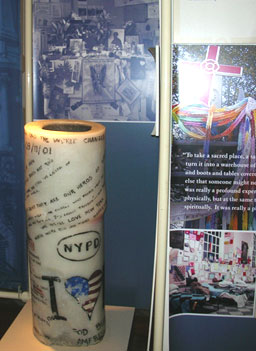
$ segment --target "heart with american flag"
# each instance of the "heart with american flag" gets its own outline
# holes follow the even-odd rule
[[[75,276],[70,278],[66,280],[65,284],[65,288],[68,293],[77,300],[77,301],[82,307],[85,312],[86,312],[90,320],[94,309],[99,296],[100,291],[103,279],[103,274],[101,270],[96,270],[88,279],[80,276]]]

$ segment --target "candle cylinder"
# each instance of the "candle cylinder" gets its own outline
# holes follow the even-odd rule
[[[105,181],[104,173],[105,163],[105,127],[99,123],[62,119],[64,120],[43,120],[31,122],[25,125],[25,202],[27,222],[28,246],[34,335],[46,345],[87,346],[97,343],[103,338],[105,331],[105,319],[103,295],[104,266],[103,251],[103,217],[106,206]]]

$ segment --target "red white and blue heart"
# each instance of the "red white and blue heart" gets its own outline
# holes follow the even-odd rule
[[[81,304],[84,311],[86,312],[90,320],[96,304],[98,299],[103,279],[103,274],[101,270],[97,270],[91,275],[89,279],[79,276],[75,276],[70,278],[66,280],[65,284],[65,288],[68,293],[77,300],[78,303]]]

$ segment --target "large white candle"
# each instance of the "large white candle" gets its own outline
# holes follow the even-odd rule
[[[103,216],[106,205],[104,170],[105,144],[105,127],[99,123],[68,120],[44,120],[29,123],[25,125],[26,212],[27,219],[28,247],[29,252],[34,334],[42,342],[49,345],[87,346],[97,343],[103,338],[105,331],[105,320],[103,296],[103,279],[104,275],[103,252]]]

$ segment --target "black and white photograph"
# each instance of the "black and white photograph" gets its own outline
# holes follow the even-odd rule
[[[33,87],[34,115],[35,119],[66,118],[70,119],[130,122],[155,122],[156,91],[155,60],[149,50],[159,44],[159,2],[146,0],[121,1],[111,0],[69,0],[43,1],[34,0],[32,13],[33,21],[33,64],[34,74]],[[61,103],[56,102],[59,98]]]

